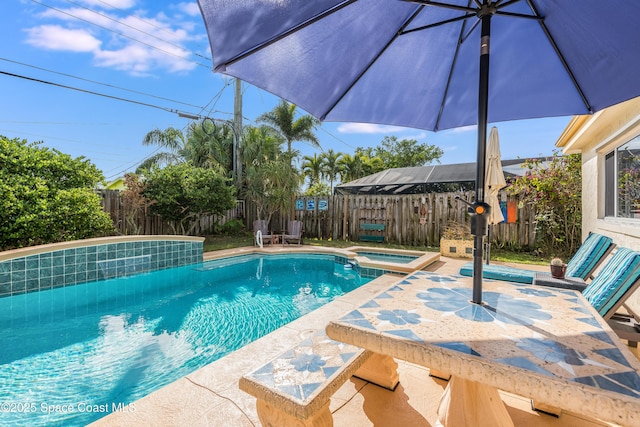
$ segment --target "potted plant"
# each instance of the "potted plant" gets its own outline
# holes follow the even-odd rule
[[[553,278],[564,279],[567,265],[564,263],[562,259],[556,257],[551,260],[550,265],[551,274]]]

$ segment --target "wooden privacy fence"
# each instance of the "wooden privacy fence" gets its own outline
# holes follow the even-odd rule
[[[383,237],[385,242],[417,246],[438,246],[445,227],[450,223],[469,224],[466,204],[454,198],[458,195],[471,203],[474,199],[474,192],[400,195],[341,195],[317,197],[297,196],[293,219],[303,221],[304,238],[343,239],[358,241],[364,224],[379,224],[385,227],[366,227]],[[176,234],[171,223],[156,215],[151,215],[143,209],[134,212],[125,205],[117,190],[99,190],[104,210],[109,213],[118,231],[122,234]],[[507,196],[503,190],[499,196],[504,208],[509,207],[508,221],[490,227],[491,243],[518,248],[533,248],[535,240],[534,212],[529,206],[519,207],[517,198]],[[194,235],[213,234],[216,225],[221,225],[232,219],[242,219],[248,232],[252,230],[252,223],[257,217],[255,206],[249,201],[238,200],[238,205],[223,216],[203,216],[189,234]],[[289,213],[273,216],[269,225],[273,232],[285,232]]]
[[[153,215],[145,208],[135,210],[125,204],[125,202],[119,194],[119,190],[98,190],[97,194],[101,197],[103,209],[110,215],[116,228],[120,234],[127,235],[137,234],[142,235],[167,235],[176,234],[172,222],[163,220],[163,218],[157,215]],[[214,230],[217,225],[221,225],[232,219],[243,219],[245,215],[245,205],[243,200],[238,200],[235,208],[228,211],[223,215],[203,215],[188,234],[198,236],[213,234]]]
[[[440,238],[448,223],[468,224],[469,218],[466,205],[454,197],[459,196],[473,203],[475,197],[474,192],[457,193],[435,193],[391,196],[387,195],[340,195],[320,197],[297,197],[294,213],[294,219],[304,222],[304,238],[340,239],[359,240],[363,224],[384,224],[384,241],[407,245],[422,246],[439,246]],[[503,190],[499,195],[505,215],[505,222],[490,227],[490,236],[492,243],[519,248],[533,248],[535,240],[534,211],[527,205],[519,208],[517,198],[508,196]],[[269,226],[273,231],[278,232],[286,229],[287,215],[273,217]],[[252,222],[256,219],[256,209],[247,201],[247,226],[250,230]],[[507,206],[511,213],[507,215]]]

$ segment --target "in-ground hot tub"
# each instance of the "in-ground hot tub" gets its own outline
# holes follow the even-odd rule
[[[369,247],[361,246],[354,246],[346,249],[348,252],[352,252],[356,254],[355,259],[360,266],[366,268],[378,268],[403,273],[407,273],[422,269],[431,264],[439,260],[439,253],[418,251]]]

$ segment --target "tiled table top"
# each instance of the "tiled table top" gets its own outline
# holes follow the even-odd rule
[[[459,377],[532,398],[539,402],[608,421],[631,426],[640,425],[640,364],[578,291],[548,288],[488,280],[483,281],[483,306],[471,303],[472,279],[468,277],[443,275],[426,272],[417,272],[402,280],[357,309],[329,324],[326,331],[331,338],[452,374]]]

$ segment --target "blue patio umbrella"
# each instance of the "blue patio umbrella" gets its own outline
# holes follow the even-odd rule
[[[440,0],[198,0],[208,33],[212,54],[214,71],[234,76],[282,97],[324,121],[388,124],[435,131],[478,124],[476,195],[478,213],[475,230],[473,302],[480,303],[482,292],[482,245],[486,228],[486,214],[480,214],[484,200],[485,152],[488,122],[590,113],[640,95],[640,24],[640,2],[631,0]]]

